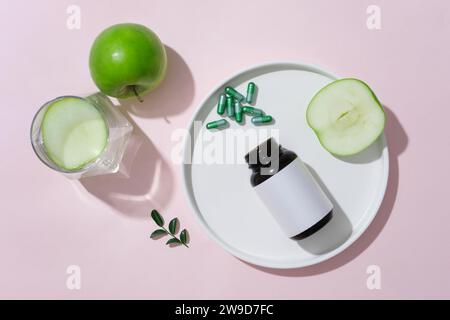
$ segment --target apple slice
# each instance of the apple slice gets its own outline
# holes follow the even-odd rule
[[[324,87],[313,97],[306,111],[306,116],[308,124],[314,131],[323,147],[332,154],[340,156],[347,156],[355,154],[363,150],[372,144],[384,130],[386,118],[383,108],[376,96],[367,84],[360,80],[348,78],[335,81]]]
[[[105,148],[108,138],[108,129],[105,121],[102,115],[98,109],[88,101],[77,97],[63,97],[56,100],[50,104],[44,116],[41,126],[42,137],[45,150],[50,159],[59,167],[66,170],[73,171],[81,168],[95,159],[100,155]]]

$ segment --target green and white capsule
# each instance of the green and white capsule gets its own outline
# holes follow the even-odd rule
[[[255,83],[251,82],[250,82],[247,87],[247,90],[246,101],[248,104],[252,104],[254,100],[254,98],[256,87]]]
[[[235,108],[235,118],[238,123],[241,123],[243,119],[242,108],[242,106],[240,102],[241,101],[235,100],[234,104]]]
[[[225,111],[226,105],[226,96],[225,94],[221,94],[219,97],[218,103],[217,106],[217,112],[219,115],[223,115]]]
[[[227,126],[228,122],[226,119],[221,119],[219,120],[218,120],[207,123],[206,128],[209,129],[216,129],[225,128],[223,127]]]
[[[244,106],[242,109],[243,112],[248,115],[253,116],[259,116],[264,115],[264,111],[260,109],[253,107],[248,106]]]
[[[229,96],[226,99],[226,105],[227,113],[228,117],[234,118],[233,117],[235,116],[235,112],[234,101],[233,97]]]
[[[240,101],[246,100],[245,99],[245,97],[243,95],[233,88],[228,86],[228,87],[225,88],[225,93],[237,100]]]
[[[269,115],[265,115],[261,116],[257,116],[252,118],[251,120],[253,124],[264,124],[269,123],[273,121],[273,117]]]

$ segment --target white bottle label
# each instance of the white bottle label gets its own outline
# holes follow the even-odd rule
[[[303,162],[298,157],[280,171],[254,188],[259,196],[286,234],[290,237],[296,236],[314,225],[327,215],[333,209],[333,205],[326,195],[315,180]]]

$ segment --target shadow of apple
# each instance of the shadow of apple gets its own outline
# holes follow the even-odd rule
[[[181,113],[188,108],[193,99],[195,91],[193,76],[188,66],[182,57],[173,49],[166,45],[165,47],[168,61],[167,68],[167,72],[165,77],[161,84],[151,92],[141,98],[145,101],[141,102],[134,98],[120,100],[120,104],[129,112],[134,115],[141,117],[150,118],[160,117],[165,118],[169,116]]]

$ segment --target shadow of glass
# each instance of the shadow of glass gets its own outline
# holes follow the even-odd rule
[[[188,66],[182,57],[173,49],[166,45],[166,50],[168,62],[167,67],[167,72],[165,78],[155,90],[142,97],[145,100],[141,103],[135,98],[120,100],[120,104],[130,113],[140,117],[151,118],[160,117],[165,118],[172,115],[178,114],[188,108],[193,99],[195,91],[194,80],[191,72]]]
[[[128,142],[127,147],[118,172],[114,174],[84,178],[79,181],[82,187],[91,194],[106,203],[119,212],[128,216],[138,218],[147,218],[152,208],[163,209],[169,201],[172,193],[173,179],[173,175],[168,164],[163,158],[150,140],[125,112],[124,113],[128,119],[134,126],[133,132]]]
[[[313,254],[318,255],[329,252],[337,248],[345,242],[349,238],[352,233],[352,224],[343,210],[324,184],[314,169],[307,164],[305,164],[313,176],[327,196],[333,204],[333,215],[331,220],[321,229],[312,235],[304,239],[297,242],[300,247]]]
[[[302,277],[311,276],[328,272],[338,268],[348,263],[357,257],[372,244],[381,232],[386,224],[392,212],[397,196],[400,176],[398,159],[399,155],[407,149],[408,143],[408,137],[403,127],[398,119],[391,109],[383,105],[387,118],[387,123],[384,131],[389,149],[389,175],[387,189],[382,203],[375,218],[367,229],[359,239],[342,252],[334,257],[318,264],[302,268],[288,269],[277,269],[262,267],[246,263],[250,266],[264,272],[286,277]]]

